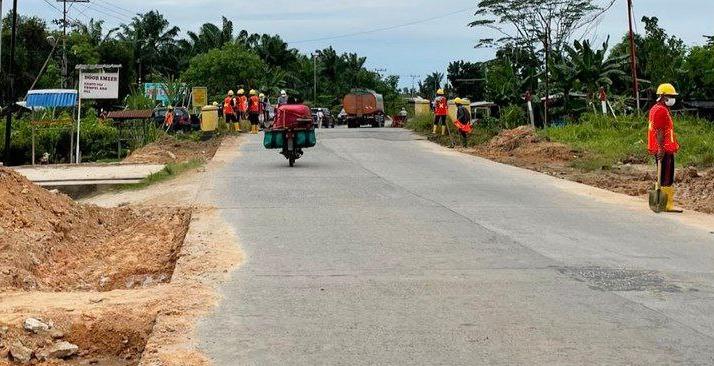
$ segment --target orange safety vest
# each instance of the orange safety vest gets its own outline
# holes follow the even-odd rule
[[[259,113],[260,111],[260,100],[258,96],[251,96],[250,99],[250,112],[255,113]]]
[[[442,96],[440,96],[435,99],[435,114],[438,116],[444,116],[448,115],[448,102],[446,98]]]
[[[657,131],[660,130],[664,132],[664,146],[661,148],[667,153],[677,153],[680,147],[675,134],[673,122],[669,109],[661,101],[651,108],[649,116],[648,147],[650,154],[656,154],[660,147],[657,141]]]
[[[165,126],[172,126],[174,121],[174,112],[171,110],[167,110],[164,121]]]
[[[223,111],[224,115],[233,114],[234,112],[233,105],[232,107],[233,99],[234,98],[227,96],[224,100]]]
[[[246,112],[247,110],[247,97],[244,95],[242,95],[238,97],[238,110],[241,112]]]

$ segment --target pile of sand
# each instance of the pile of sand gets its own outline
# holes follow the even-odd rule
[[[124,161],[126,163],[161,164],[177,163],[195,160],[207,161],[213,157],[221,143],[221,138],[213,138],[206,141],[180,140],[171,136],[163,136],[158,140],[143,147],[131,153]]]
[[[50,192],[29,182],[26,178],[10,170],[0,168],[0,278],[0,291],[16,289],[53,291],[86,290],[108,291],[114,289],[143,287],[158,282],[167,282],[171,275],[190,220],[190,211],[183,209],[159,209],[143,210],[128,208],[110,209],[78,204],[66,196]]]
[[[564,144],[548,141],[538,136],[533,128],[529,126],[521,126],[514,129],[502,131],[483,146],[476,148],[479,155],[485,156],[495,160],[523,166],[530,166],[548,163],[558,162],[562,163],[572,161],[578,154]]]

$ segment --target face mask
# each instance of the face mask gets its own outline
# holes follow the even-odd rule
[[[676,103],[676,99],[674,98],[670,98],[664,103],[669,107],[671,107],[675,105]]]

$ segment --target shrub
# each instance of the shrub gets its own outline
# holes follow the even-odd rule
[[[512,129],[519,126],[523,125],[527,123],[524,110],[520,106],[516,105],[510,105],[502,109],[501,113],[500,122],[500,127],[504,129]]]

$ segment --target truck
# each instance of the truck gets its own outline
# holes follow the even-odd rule
[[[345,113],[345,118],[348,128],[357,128],[363,125],[370,125],[373,127],[384,127],[385,113],[383,96],[370,89],[352,89],[350,93],[345,96],[343,100],[343,106]]]

